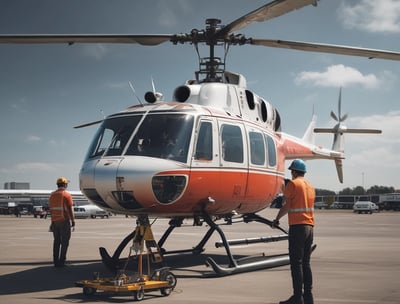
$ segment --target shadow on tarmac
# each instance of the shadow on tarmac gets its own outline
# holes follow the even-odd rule
[[[88,260],[90,261],[68,261],[67,267],[57,268],[48,262],[34,263],[15,263],[11,262],[7,263],[0,263],[1,266],[14,266],[18,267],[25,266],[29,269],[0,276],[0,295],[22,294],[27,293],[57,290],[74,287],[76,282],[86,279],[92,279],[95,272],[99,272],[101,277],[114,277],[115,274],[106,268],[104,264],[100,261]],[[186,255],[173,255],[165,257],[163,265],[152,266],[152,270],[165,266],[170,267],[175,276],[179,279],[190,278],[213,278],[217,277],[213,270],[205,266],[206,257],[210,257],[222,264],[227,262],[226,255],[204,255],[206,254],[194,255],[190,254]],[[136,260],[131,260],[126,267],[128,274],[137,270],[137,265]],[[119,269],[123,269],[125,265],[125,261],[121,260]],[[147,274],[147,267],[145,262],[143,268]],[[82,293],[79,293],[79,297],[82,298]]]
[[[91,278],[94,271],[107,271],[101,262],[82,264],[72,264],[62,268],[56,268],[51,263],[43,266],[35,267],[25,270],[0,276],[0,295],[6,295],[24,293],[37,292],[69,288],[73,286],[75,282],[85,278]],[[0,265],[25,265],[30,266],[33,264],[23,263],[3,263]]]

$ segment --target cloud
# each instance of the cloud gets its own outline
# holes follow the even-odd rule
[[[348,28],[353,28],[369,32],[380,33],[400,33],[400,1],[396,0],[362,0],[355,4],[347,4],[343,2],[338,11],[339,17],[343,23],[344,26]]]
[[[58,147],[67,145],[66,144],[66,141],[62,139],[58,140],[54,139],[50,139],[49,142],[50,145],[54,147]]]
[[[378,176],[384,172],[385,178],[381,179],[389,180],[391,175],[395,176],[395,172],[397,172],[400,167],[398,152],[400,148],[400,136],[397,134],[400,127],[400,111],[394,111],[383,114],[366,116],[364,117],[354,117],[350,118],[347,124],[349,127],[362,128],[374,128],[383,130],[382,134],[367,134],[358,136],[349,134],[346,138],[345,150],[347,159],[346,162],[348,167],[357,168],[365,168],[369,173],[371,180],[373,174]],[[380,184],[377,180],[374,182]]]
[[[387,148],[389,144],[390,145],[400,144],[400,136],[398,135],[398,131],[400,128],[400,111],[394,111],[384,114],[377,114],[364,117],[351,117],[348,122],[348,126],[359,128],[373,128],[382,130],[382,134],[375,136],[373,141],[374,143],[385,144]],[[356,140],[362,140],[362,136],[353,138]]]
[[[19,171],[39,171],[37,172],[44,171],[57,171],[64,166],[63,164],[55,163],[34,162],[27,162],[25,163],[20,163],[16,164],[16,170]]]
[[[189,2],[184,0],[180,0],[175,4],[177,5],[171,5],[171,3],[164,1],[159,1],[158,3],[159,11],[163,12],[156,18],[156,19],[160,25],[167,28],[171,28],[177,25],[178,24],[177,20],[179,19],[179,16],[185,15],[192,11],[192,7],[191,7]]]
[[[297,85],[306,84],[313,86],[324,87],[346,87],[352,85],[360,85],[368,89],[374,89],[379,87],[382,82],[378,77],[373,74],[364,75],[359,71],[357,69],[340,64],[338,65],[334,65],[327,67],[325,71],[320,72],[310,71],[304,71],[299,73],[295,78],[295,82]]]
[[[352,167],[367,168],[372,171],[376,168],[376,169],[381,171],[383,167],[392,169],[395,168],[400,168],[400,164],[397,153],[391,149],[383,146],[379,146],[375,145],[367,149],[363,149],[356,152],[352,152],[348,157],[348,162]],[[382,162],[376,160],[380,160],[382,159],[386,160]]]
[[[108,51],[107,47],[103,44],[85,44],[83,47],[83,54],[88,57],[94,58],[96,60],[101,60],[108,52]]]
[[[41,141],[41,137],[34,135],[29,135],[28,137],[27,135],[26,141],[31,142],[36,142]]]
[[[10,104],[10,107],[11,109],[20,113],[27,113],[28,101],[25,97],[21,97],[20,99],[15,101]]]

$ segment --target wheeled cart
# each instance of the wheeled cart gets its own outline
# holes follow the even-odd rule
[[[162,261],[162,256],[152,234],[151,227],[147,219],[139,219],[138,224],[134,232],[133,243],[130,249],[129,256],[123,269],[119,270],[117,276],[110,278],[101,278],[98,272],[94,274],[94,279],[90,280],[84,280],[76,282],[75,285],[83,288],[83,294],[86,296],[92,296],[98,291],[102,291],[118,293],[127,293],[132,294],[135,300],[139,301],[143,299],[146,291],[152,291],[159,290],[163,296],[167,296],[172,292],[176,285],[177,280],[174,274],[170,272],[168,267],[164,267],[154,270],[150,276],[150,263],[158,263]],[[132,275],[128,275],[126,270],[132,251],[135,251],[138,259],[138,271]],[[147,274],[143,274],[143,256],[147,257]],[[143,251],[146,246],[146,252]]]
[[[140,301],[144,299],[145,292],[159,290],[163,296],[168,296],[175,287],[177,281],[175,275],[166,268],[155,270],[151,276],[146,275],[138,276],[129,276],[122,274],[114,278],[98,278],[91,280],[85,280],[76,282],[75,285],[83,288],[83,294],[86,296],[93,296],[98,290],[103,291],[119,293],[128,293],[132,294],[135,300]]]

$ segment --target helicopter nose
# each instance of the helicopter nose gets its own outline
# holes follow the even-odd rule
[[[111,160],[106,158],[98,160],[95,162],[89,161],[84,164],[80,172],[81,190],[91,201],[102,207],[120,211],[134,212],[150,208],[155,211],[159,206],[171,204],[180,198],[183,194],[188,182],[188,174],[176,168],[176,162],[160,159],[131,156],[120,159]]]

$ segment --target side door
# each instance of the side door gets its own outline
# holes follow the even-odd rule
[[[191,164],[190,183],[189,188],[193,196],[197,199],[203,199],[211,196],[214,199],[218,199],[219,195],[218,195],[220,184],[220,163],[218,139],[218,128],[216,119],[212,117],[205,117],[198,120],[195,132],[195,137],[192,157],[191,158]]]
[[[239,205],[245,200],[248,175],[248,158],[247,143],[244,126],[240,123],[222,119],[218,121],[219,133],[220,166],[221,172],[221,191],[223,191],[225,199]]]

